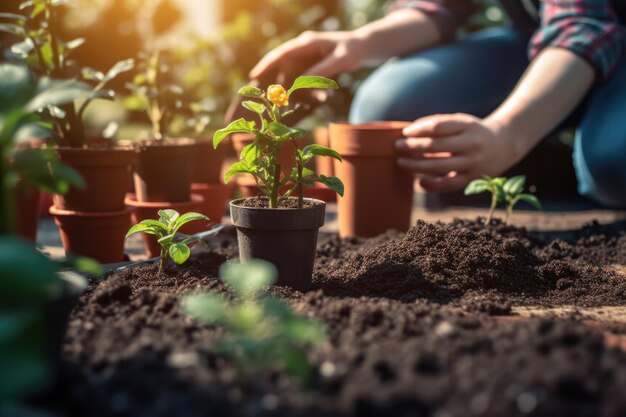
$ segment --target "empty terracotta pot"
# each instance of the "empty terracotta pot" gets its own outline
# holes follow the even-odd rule
[[[190,197],[191,174],[195,148],[192,140],[179,139],[181,140],[154,141],[146,142],[136,148],[137,157],[134,169],[134,186],[137,199],[144,202],[188,202]]]
[[[193,194],[201,195],[204,200],[200,212],[208,217],[212,222],[221,223],[225,210],[226,204],[230,199],[234,186],[231,184],[222,184],[192,183],[191,189]]]
[[[214,184],[222,182],[221,174],[222,166],[225,156],[227,147],[221,145],[216,149],[213,148],[212,141],[206,140],[196,140],[193,161],[193,167],[191,177],[192,183],[205,183]]]
[[[65,251],[92,258],[102,263],[115,263],[124,261],[124,237],[130,227],[131,214],[133,209],[129,207],[117,212],[96,213],[65,210],[52,206],[49,213],[54,216],[55,222],[58,226]]]
[[[376,122],[363,124],[334,123],[330,124],[330,146],[343,157],[343,163],[336,161],[334,165],[335,175],[341,179],[345,186],[344,197],[338,197],[338,215],[340,236],[355,236],[370,237],[383,233],[389,229],[404,231],[409,229],[413,195],[413,175],[397,167],[397,158],[394,143],[403,136],[402,131],[408,122]]]
[[[158,210],[173,209],[182,214],[189,212],[198,212],[206,215],[202,210],[204,200],[201,195],[193,194],[190,195],[190,200],[183,202],[142,202],[137,200],[136,196],[130,193],[126,197],[126,204],[134,209],[132,216],[132,224],[136,224],[147,219],[159,219]],[[160,247],[155,236],[141,233],[144,243],[146,254],[149,258],[160,257]],[[187,224],[180,229],[180,233],[191,234],[195,234],[207,229],[209,222],[199,221],[195,221]]]
[[[61,210],[84,212],[116,212],[124,210],[124,199],[129,187],[129,178],[135,154],[131,148],[106,148],[57,148],[57,154],[60,161],[72,167],[79,172],[85,181],[87,187],[83,190],[72,187],[66,195],[54,195],[54,205]]]

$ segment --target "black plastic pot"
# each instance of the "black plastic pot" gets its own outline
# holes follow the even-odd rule
[[[324,224],[325,206],[324,201],[313,199],[304,199],[315,205],[301,209],[277,209],[246,207],[240,205],[243,199],[230,202],[230,210],[232,222],[237,231],[240,259],[241,263],[251,259],[262,259],[272,263],[277,267],[278,275],[277,285],[287,286],[300,291],[306,291],[310,288],[316,249],[319,228]]]

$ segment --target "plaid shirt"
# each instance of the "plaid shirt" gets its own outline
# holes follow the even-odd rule
[[[540,51],[547,47],[560,47],[572,51],[591,63],[601,78],[605,78],[616,68],[626,51],[626,28],[620,24],[615,11],[608,0],[542,0],[540,15],[541,19],[540,26],[532,37],[529,48],[529,54],[531,59],[538,55]],[[432,17],[440,30],[444,41],[452,40],[457,29],[472,13],[475,7],[470,0],[397,0],[391,5],[391,10],[409,7],[415,8]]]

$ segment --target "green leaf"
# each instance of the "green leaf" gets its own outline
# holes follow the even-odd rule
[[[16,24],[4,23],[0,23],[0,32],[3,32],[15,35],[22,38],[26,36],[26,32],[24,28],[21,26]]]
[[[71,103],[77,100],[84,100],[91,97],[91,87],[85,83],[73,80],[59,82],[57,81],[50,81],[43,85],[43,91],[38,94],[27,104],[26,109],[32,112],[36,111],[50,105],[58,106]]]
[[[325,185],[334,191],[338,194],[343,197],[344,193],[344,185],[340,179],[336,177],[327,177],[323,175],[318,177],[314,176],[310,179],[319,182]]]
[[[257,259],[253,259],[243,263],[225,263],[220,269],[220,274],[226,283],[234,289],[240,297],[245,298],[255,297],[266,287],[274,283],[277,276],[277,271],[275,266],[269,262]]]
[[[176,243],[169,247],[169,254],[171,258],[174,262],[178,264],[182,264],[189,258],[190,254],[190,249],[186,244],[182,243]]]
[[[542,207],[540,202],[536,196],[531,194],[521,194],[516,197],[521,201],[523,201],[529,204],[538,209],[541,209]]]
[[[286,322],[283,327],[283,333],[290,341],[305,344],[311,344],[318,343],[325,340],[326,336],[324,328],[319,322],[311,320],[301,319],[299,317]]]
[[[127,60],[122,60],[115,63],[111,69],[107,73],[103,81],[106,82],[110,81],[115,78],[122,73],[130,71],[134,68],[135,64],[133,59],[125,59]]]
[[[241,88],[238,92],[239,95],[245,97],[258,98],[262,97],[264,93],[263,92],[262,90],[256,87],[252,86],[246,86]]]
[[[192,221],[203,220],[208,221],[209,219],[208,217],[202,214],[195,212],[189,212],[182,215],[176,220],[175,225],[173,230],[174,234],[179,228],[188,223]]]
[[[523,174],[519,176],[516,176],[509,179],[505,182],[503,186],[503,190],[507,195],[512,196],[516,196],[523,192],[525,186],[526,178]]]
[[[191,316],[196,319],[210,324],[212,323],[221,321],[226,315],[226,307],[223,300],[214,294],[205,293],[203,294],[194,294],[185,296],[181,302],[181,307],[184,313]]]
[[[302,89],[322,88],[323,89],[338,89],[338,86],[336,82],[330,79],[324,77],[318,76],[301,76],[296,79],[291,87],[287,92],[289,96],[295,91]]]
[[[342,161],[342,159],[339,153],[332,149],[321,145],[316,144],[312,144],[303,148],[302,152],[303,158],[305,162],[309,160],[314,156],[321,156],[330,157]]]
[[[257,158],[259,157],[259,153],[256,141],[245,146],[240,155],[241,159],[246,162],[247,167],[249,168],[256,165]]]
[[[156,235],[157,234],[153,227],[147,224],[142,223],[138,223],[131,227],[131,228],[127,233],[125,237],[126,238],[127,238],[132,235],[138,233],[144,233],[152,235]]]
[[[505,183],[507,180],[507,178],[505,177],[497,177],[495,178],[490,178],[489,182],[496,187],[502,187]]]
[[[228,135],[234,133],[254,133],[255,123],[254,121],[246,121],[243,117],[231,123],[226,127],[217,131],[216,132],[213,137],[213,145],[215,149]]]
[[[56,162],[50,162],[50,174],[53,180],[58,184],[59,182],[64,183],[78,189],[82,190],[86,188],[86,183],[80,173],[70,166],[68,165]]]
[[[35,80],[33,75],[27,67],[21,65],[7,64],[0,64],[0,111],[5,111],[20,107],[26,103],[32,95],[35,89]]]
[[[167,230],[171,230],[173,225],[174,225],[179,216],[179,214],[176,210],[170,209],[167,209],[163,210],[159,210],[158,213],[160,217],[158,221],[165,225],[169,229]]]
[[[0,19],[5,19],[21,21],[25,21],[26,19],[26,17],[25,16],[13,13],[0,13]]]
[[[242,104],[243,107],[251,111],[260,115],[261,115],[266,111],[266,107],[263,104],[252,101],[244,101]]]
[[[467,195],[472,195],[482,193],[488,190],[488,184],[489,186],[488,180],[481,179],[477,179],[470,182],[466,187],[464,191],[464,195],[469,196]]]
[[[67,49],[71,50],[75,49],[79,47],[85,43],[85,39],[83,38],[78,38],[68,42],[64,45]]]
[[[72,259],[72,268],[77,271],[90,274],[96,275],[100,275],[104,272],[101,264],[93,259],[85,257],[79,256]]]
[[[53,298],[61,293],[61,282],[56,274],[57,270],[56,266],[45,256],[21,239],[3,236],[0,240],[0,304],[7,306],[16,303],[31,303]]]
[[[268,128],[276,137],[277,140],[281,141],[293,138],[301,137],[305,132],[302,130],[289,127],[281,123],[273,121],[269,124]]]
[[[251,169],[245,161],[239,161],[234,163],[229,167],[224,176],[224,183],[228,183],[232,176],[236,174],[246,173],[251,174],[255,174],[254,170]]]
[[[175,237],[175,233],[171,233],[161,237],[156,241],[162,246],[168,247],[171,243],[173,243]]]

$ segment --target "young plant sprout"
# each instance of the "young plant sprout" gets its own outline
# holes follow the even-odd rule
[[[180,86],[173,84],[169,67],[164,60],[162,54],[158,51],[149,55],[141,54],[138,63],[139,72],[127,86],[131,93],[123,102],[128,110],[144,110],[150,122],[152,130],[152,139],[163,140],[167,134],[168,127],[176,111],[182,107],[183,90]]]
[[[507,204],[505,222],[507,224],[509,223],[514,207],[519,201],[523,201],[533,206],[538,209],[541,209],[541,205],[538,199],[535,195],[528,193],[523,193],[525,187],[526,179],[525,175],[521,175],[510,178],[506,181],[502,187],[504,198]]]
[[[502,188],[507,179],[503,177],[498,177],[494,178],[487,176],[483,176],[483,178],[472,181],[465,187],[464,193],[466,196],[478,194],[485,192],[491,193],[491,204],[485,224],[490,224],[493,215],[498,203],[504,200],[504,194]]]
[[[243,264],[227,263],[221,267],[220,274],[227,285],[234,291],[236,298],[231,302],[220,296],[208,293],[193,294],[184,297],[181,304],[183,311],[199,321],[209,324],[223,326],[227,333],[211,350],[232,357],[237,366],[239,382],[246,376],[252,376],[263,370],[282,368],[306,384],[310,376],[311,368],[306,353],[306,347],[323,342],[326,338],[324,326],[319,322],[298,316],[282,301],[276,297],[264,295],[264,289],[275,281],[277,274],[276,268],[269,262],[254,259]]]
[[[288,106],[290,97],[296,90],[313,88],[338,89],[337,85],[333,80],[316,76],[301,76],[296,79],[289,90],[280,85],[270,85],[265,91],[253,86],[247,86],[239,90],[239,95],[252,99],[242,103],[243,107],[258,115],[258,123],[240,118],[214,134],[213,142],[215,148],[230,134],[239,132],[250,133],[255,137],[254,142],[243,149],[240,160],[232,165],[225,174],[225,182],[228,182],[233,175],[241,173],[252,174],[260,190],[269,199],[269,208],[277,208],[281,200],[289,197],[294,191],[298,190],[298,201],[300,209],[303,204],[303,185],[313,186],[315,182],[322,183],[343,196],[344,187],[341,181],[335,177],[318,176],[314,171],[306,166],[315,156],[331,157],[341,161],[340,155],[332,149],[316,144],[309,145],[301,149],[297,146],[297,140],[303,136],[304,130],[289,127],[282,123],[283,118],[294,112],[298,106],[283,112],[282,109]],[[292,143],[296,151],[295,158],[295,167],[289,172],[284,173],[278,159],[281,148],[288,142]],[[290,188],[281,196],[280,189],[287,184],[291,184]]]
[[[126,235],[126,238],[136,233],[142,232],[151,235],[155,235],[161,247],[159,271],[161,274],[164,270],[167,259],[170,258],[177,264],[182,264],[190,257],[190,251],[189,244],[203,241],[199,238],[192,236],[186,238],[181,241],[176,241],[176,234],[182,226],[192,221],[201,220],[209,220],[207,217],[199,213],[191,212],[180,215],[177,211],[170,209],[158,211],[159,216],[159,220],[147,219],[142,221],[131,228]]]

